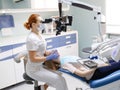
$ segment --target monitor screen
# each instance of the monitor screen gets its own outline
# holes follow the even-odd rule
[[[12,15],[0,15],[0,29],[5,28],[14,27],[14,20]]]

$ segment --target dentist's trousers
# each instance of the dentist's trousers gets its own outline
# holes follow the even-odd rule
[[[62,78],[62,75],[60,75],[52,71],[46,69],[42,67],[41,67],[39,71],[33,73],[29,72],[31,73],[28,72],[27,74],[34,79],[38,81],[40,81],[44,82],[50,86],[54,87],[55,88],[57,89],[55,90],[68,90],[66,82],[63,76]]]

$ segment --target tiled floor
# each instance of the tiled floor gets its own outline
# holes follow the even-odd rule
[[[79,88],[78,90],[81,90],[80,88],[83,88],[81,89],[84,90],[86,90],[87,87],[87,89],[88,90],[89,86],[89,85],[81,80],[80,80],[69,75],[64,73],[63,75],[62,73],[63,77],[65,77],[66,82],[68,87],[68,90],[77,90],[76,88]],[[34,84],[26,84],[24,81],[23,83],[13,86],[9,88],[1,89],[0,90],[34,90]],[[55,88],[51,87],[50,87],[46,90],[57,90]],[[40,81],[39,84],[40,85],[41,85]],[[44,84],[44,83],[43,82],[43,84]]]
[[[34,85],[33,84],[29,85],[31,84],[22,83],[14,86],[13,86],[3,89],[0,90],[34,90]],[[56,90],[54,88],[50,87],[49,86],[48,90]]]
[[[24,83],[20,83],[20,84],[9,87],[2,89],[0,90],[33,90],[34,86],[32,84],[30,85],[23,82]]]

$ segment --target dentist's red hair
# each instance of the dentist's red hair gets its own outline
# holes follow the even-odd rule
[[[24,23],[24,27],[29,30],[32,28],[32,23],[36,23],[38,19],[38,17],[41,15],[37,14],[33,14],[29,16],[28,21]]]

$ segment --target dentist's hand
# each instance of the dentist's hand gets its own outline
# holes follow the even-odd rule
[[[58,58],[59,56],[60,55],[56,52],[52,53],[46,57],[47,62],[49,60],[53,60]]]
[[[51,53],[58,53],[58,51],[56,50],[52,50]]]

